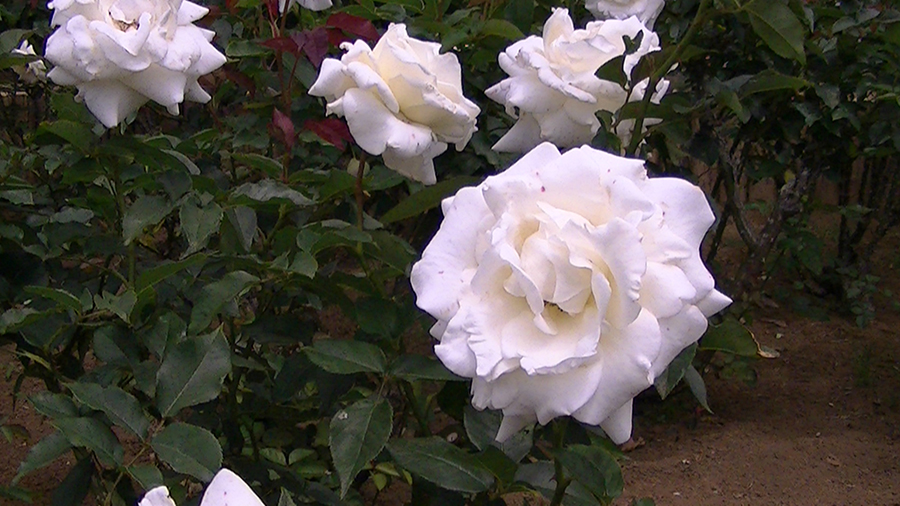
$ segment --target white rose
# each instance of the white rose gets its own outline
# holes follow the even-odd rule
[[[58,28],[47,40],[45,56],[55,66],[48,75],[56,84],[77,86],[79,99],[83,100],[91,112],[107,127],[115,126],[150,99],[162,105],[173,114],[179,114],[179,104],[186,99],[197,102],[207,102],[211,97],[198,85],[198,78],[220,67],[227,60],[211,44],[214,33],[191,24],[206,15],[207,9],[186,0],[52,0],[48,6],[54,10],[50,25]]]
[[[314,11],[321,11],[329,8],[333,5],[331,0],[279,0],[279,10],[282,14],[291,8],[295,3],[299,3],[304,8]]]
[[[201,501],[199,506],[264,506],[264,504],[246,483],[240,477],[230,470],[223,468],[215,476],[208,486]],[[137,506],[176,506],[169,494],[167,487],[159,486],[147,492]]]
[[[446,150],[449,142],[455,144],[457,150],[462,150],[476,130],[476,118],[481,109],[462,95],[461,69],[456,56],[450,53],[440,54],[440,44],[422,41],[409,37],[404,24],[392,24],[373,49],[361,40],[340,46],[346,51],[340,61],[328,58],[322,64],[319,76],[309,91],[310,95],[326,97],[327,113],[346,117],[351,134],[362,149],[373,155],[382,155],[386,166],[412,179],[428,184],[436,183],[432,159]]]
[[[17,74],[20,80],[27,83],[32,84],[38,81],[42,81],[46,79],[46,66],[42,60],[36,60],[28,63],[24,66],[14,66],[13,69]],[[37,56],[32,46],[27,40],[23,40],[19,47],[11,50],[11,54],[22,56]]]
[[[504,104],[508,113],[518,118],[517,122],[492,148],[498,151],[526,152],[544,140],[561,147],[571,147],[589,143],[601,125],[595,114],[599,110],[615,112],[629,99],[629,93],[619,84],[596,77],[595,72],[606,63],[626,52],[624,35],[634,40],[643,33],[638,49],[624,58],[623,71],[629,77],[641,57],[660,48],[658,36],[649,30],[636,18],[590,22],[585,29],[575,30],[567,9],[555,9],[543,27],[543,37],[531,36],[510,46],[498,58],[501,68],[511,76],[485,91],[486,95],[493,100]]]
[[[665,0],[586,0],[585,6],[590,11],[599,19],[624,19],[633,16],[638,17],[647,27],[652,28],[657,18],[661,12],[665,4]]]
[[[437,355],[452,372],[472,379],[473,406],[502,410],[504,416],[497,439],[503,440],[534,420],[544,425],[553,418],[568,415],[588,424],[599,424],[617,444],[630,438],[632,398],[651,384],[681,350],[699,339],[707,327],[707,317],[729,305],[730,299],[714,289],[714,280],[701,261],[698,247],[715,218],[701,189],[677,178],[648,178],[642,161],[619,157],[584,146],[561,155],[555,146],[544,142],[503,173],[486,179],[479,187],[464,188],[443,203],[444,222],[410,275],[418,306],[438,319],[431,332],[441,342],[434,347]]]

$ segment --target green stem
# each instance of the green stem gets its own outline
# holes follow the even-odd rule
[[[357,171],[355,189],[355,193],[357,208],[357,226],[361,232],[364,228],[364,212],[363,208],[364,204],[365,196],[363,188],[363,180],[365,168],[366,158],[365,152],[362,152],[358,160],[359,165]]]
[[[563,467],[558,458],[554,457],[554,463],[555,479],[557,484],[551,501],[550,506],[557,506],[561,505],[567,488],[571,481],[571,478],[565,476]],[[569,418],[565,418],[554,420],[552,424],[553,435],[554,437],[553,443],[555,452],[563,449],[565,444],[565,436]]]
[[[643,138],[642,131],[646,113],[657,85],[662,77],[666,75],[673,64],[677,62],[688,46],[690,42],[699,30],[703,23],[707,22],[707,12],[712,0],[701,0],[698,10],[687,31],[666,60],[654,70],[649,79],[648,85],[641,103],[641,111],[637,118],[632,129],[632,137],[626,153],[635,156]]]
[[[408,402],[411,407],[420,429],[423,435],[429,435],[431,432],[428,426],[427,419],[424,408],[419,401],[411,384],[405,381],[401,381],[401,385]]]

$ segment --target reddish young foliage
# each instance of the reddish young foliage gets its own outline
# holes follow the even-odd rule
[[[269,126],[269,130],[273,137],[280,141],[286,146],[288,150],[292,149],[295,141],[295,129],[292,121],[290,117],[279,110],[276,107],[273,111],[272,121]]]
[[[347,142],[352,142],[352,136],[346,123],[342,120],[335,118],[326,118],[321,120],[308,120],[304,122],[304,129],[310,130],[325,141],[333,145],[339,149],[344,150]]]
[[[326,22],[326,26],[339,29],[343,31],[366,40],[372,44],[379,39],[380,35],[374,26],[371,22],[363,18],[340,12],[330,16]]]

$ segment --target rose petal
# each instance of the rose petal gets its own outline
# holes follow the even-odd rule
[[[88,108],[107,128],[111,128],[118,124],[128,116],[139,109],[149,99],[121,83],[114,81],[101,80],[78,84],[79,96]]]
[[[631,399],[621,407],[616,410],[608,417],[599,424],[604,431],[615,444],[622,444],[626,442],[631,438],[632,430],[633,406],[633,400]]]

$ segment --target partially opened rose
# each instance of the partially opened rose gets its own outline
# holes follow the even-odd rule
[[[511,76],[485,91],[486,95],[493,100],[503,104],[510,115],[517,117],[517,122],[492,148],[499,151],[525,152],[546,140],[562,148],[588,144],[601,127],[595,113],[602,110],[616,112],[627,102],[630,93],[619,84],[598,78],[595,73],[607,62],[626,53],[625,36],[635,41],[641,35],[640,45],[623,60],[623,71],[628,77],[642,56],[659,49],[659,38],[636,18],[590,22],[585,29],[575,29],[567,10],[557,8],[545,23],[542,37],[532,36],[515,43],[498,56],[500,67]]]
[[[701,189],[677,178],[648,178],[642,161],[623,158],[584,146],[562,154],[552,145],[544,142],[503,173],[486,179],[479,187],[464,188],[443,202],[444,222],[410,275],[418,306],[438,319],[431,332],[441,342],[434,347],[437,355],[452,372],[472,379],[473,406],[502,410],[504,416],[497,439],[503,440],[534,421],[545,424],[553,418],[568,415],[588,424],[599,424],[617,444],[630,438],[632,398],[653,383],[680,351],[700,338],[707,327],[707,317],[729,305],[730,299],[714,289],[714,280],[701,261],[698,247],[715,218]]]
[[[198,78],[218,68],[225,63],[225,57],[210,44],[215,33],[198,27],[192,23],[207,14],[209,10],[186,0],[52,0],[48,6],[54,10],[50,25],[59,28],[47,39],[45,57],[56,66],[47,75],[57,84],[78,86],[78,97],[105,126],[114,127],[150,99],[162,105],[173,114],[179,114],[179,104],[186,100],[206,103],[211,97],[198,85]]]
[[[422,41],[409,37],[404,24],[392,24],[373,49],[361,40],[341,45],[346,52],[340,60],[327,58],[322,64],[318,78],[309,91],[310,95],[326,97],[327,113],[345,117],[352,135],[362,149],[373,155],[382,155],[386,166],[412,179],[429,184],[437,182],[432,159],[446,150],[449,142],[461,151],[476,130],[476,118],[481,109],[462,95],[461,70],[457,57],[450,53],[440,54],[440,44]]]
[[[228,469],[222,468],[214,477],[207,487],[201,500],[200,506],[264,506],[264,504],[248,485],[236,474]],[[159,486],[148,491],[137,506],[176,506],[169,494],[167,487]]]
[[[34,60],[22,66],[17,65],[12,67],[21,81],[32,84],[38,81],[45,81],[47,76],[46,67],[42,60]],[[31,56],[36,56],[33,46],[26,40],[23,40],[18,48],[11,49],[13,55],[30,57]]]
[[[649,28],[653,28],[655,21],[663,9],[666,0],[586,0],[585,4],[586,8],[594,14],[598,19],[625,19],[632,16],[636,16],[640,20]]]

